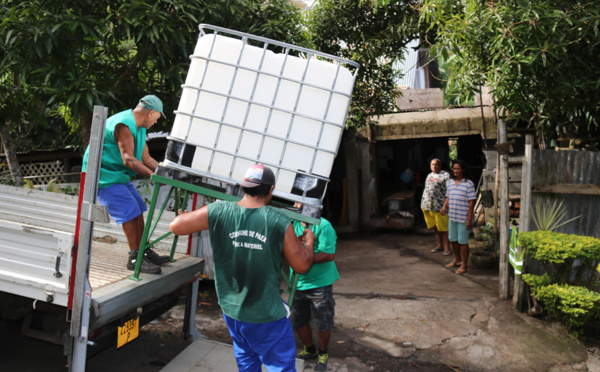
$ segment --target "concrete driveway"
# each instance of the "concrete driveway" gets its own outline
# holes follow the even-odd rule
[[[455,270],[443,267],[452,260],[452,256],[445,257],[440,253],[429,253],[436,243],[433,233],[413,233],[390,232],[340,237],[335,259],[341,278],[333,285],[336,302],[336,329],[353,332],[357,343],[390,356],[446,366],[456,371],[600,371],[598,360],[592,355],[558,323],[530,317],[513,310],[511,302],[498,300],[498,269],[480,270],[471,267],[463,276],[454,274]],[[363,368],[350,366],[354,361],[337,358],[330,352],[330,371],[355,371]]]

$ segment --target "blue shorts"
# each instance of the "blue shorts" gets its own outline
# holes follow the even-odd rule
[[[115,220],[118,225],[130,221],[144,213],[147,209],[144,201],[132,183],[128,182],[127,184],[117,184],[104,188],[98,189],[98,201],[101,205],[106,206],[111,217]]]
[[[265,323],[253,323],[238,321],[223,314],[226,323],[233,341],[235,356],[239,371],[256,372],[261,372],[263,363],[268,371],[295,372],[295,359],[296,349],[294,333],[289,318],[286,317],[276,321]]]
[[[449,242],[454,242],[458,241],[459,245],[464,245],[468,244],[468,238],[470,234],[470,231],[466,229],[466,222],[461,223],[449,220],[449,224],[448,237]]]

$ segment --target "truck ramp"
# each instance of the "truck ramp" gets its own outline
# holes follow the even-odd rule
[[[238,370],[234,355],[233,346],[228,344],[218,342],[205,339],[197,339],[159,372],[230,372]],[[304,361],[300,359],[296,359],[296,371],[303,371],[304,367]],[[266,372],[266,368],[263,366],[262,370]]]

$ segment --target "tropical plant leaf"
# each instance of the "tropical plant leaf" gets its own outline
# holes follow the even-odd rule
[[[538,230],[547,231],[554,231],[560,227],[581,217],[580,215],[565,221],[567,213],[563,206],[563,201],[554,200],[552,203],[550,200],[539,197],[538,196],[533,207],[534,214],[533,212],[532,217],[533,221]]]

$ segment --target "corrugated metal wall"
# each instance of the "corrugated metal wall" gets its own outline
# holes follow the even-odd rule
[[[71,233],[75,231],[76,214],[78,197],[63,194],[29,189],[19,187],[0,185],[0,219],[23,224]],[[110,224],[94,223],[94,237],[109,235],[116,237],[118,241],[123,242],[127,241],[122,229],[111,219]],[[168,225],[175,216],[174,212],[165,211],[157,225],[153,239],[158,237],[168,232]],[[187,250],[187,236],[183,236],[178,239],[176,252],[184,254]],[[166,250],[170,249],[174,237],[170,236],[157,244],[160,249]]]
[[[420,86],[416,86],[416,75],[419,68],[418,63],[418,51],[413,49],[419,45],[419,40],[413,40],[407,45],[406,50],[404,56],[404,60],[394,62],[394,68],[401,70],[403,75],[401,78],[396,81],[396,86],[406,86],[410,89],[425,88]]]
[[[575,151],[533,150],[532,186],[541,185],[572,184],[591,184],[600,185],[600,152]],[[534,193],[532,195],[532,208],[535,204],[537,198],[563,201],[563,207],[567,211],[566,220],[580,215],[581,217],[557,229],[558,232],[600,238],[600,219],[598,215],[600,211],[600,195]],[[530,230],[536,229],[533,219],[530,223]]]
[[[75,231],[77,204],[77,197],[58,193],[27,189],[19,187],[0,185],[0,220],[3,220],[71,233]],[[200,235],[201,242],[199,256],[205,259],[205,269],[203,273],[210,279],[214,279],[213,264],[213,253],[210,243],[208,231],[204,231]],[[108,224],[100,223],[94,223],[94,237],[102,237],[106,235],[112,235],[120,242],[127,242],[122,227],[117,225],[112,219]],[[165,210],[155,229],[152,239],[157,238],[168,232],[169,225],[176,213]],[[176,252],[183,255],[187,250],[188,236],[181,236],[178,240]],[[161,250],[170,250],[174,236],[171,235],[155,245]],[[159,196],[159,205],[165,199],[168,187],[162,187]],[[205,204],[204,196],[198,195],[197,208]],[[140,190],[145,198],[152,198],[149,190]],[[186,209],[191,210],[191,199]],[[143,214],[146,220],[147,212]]]

